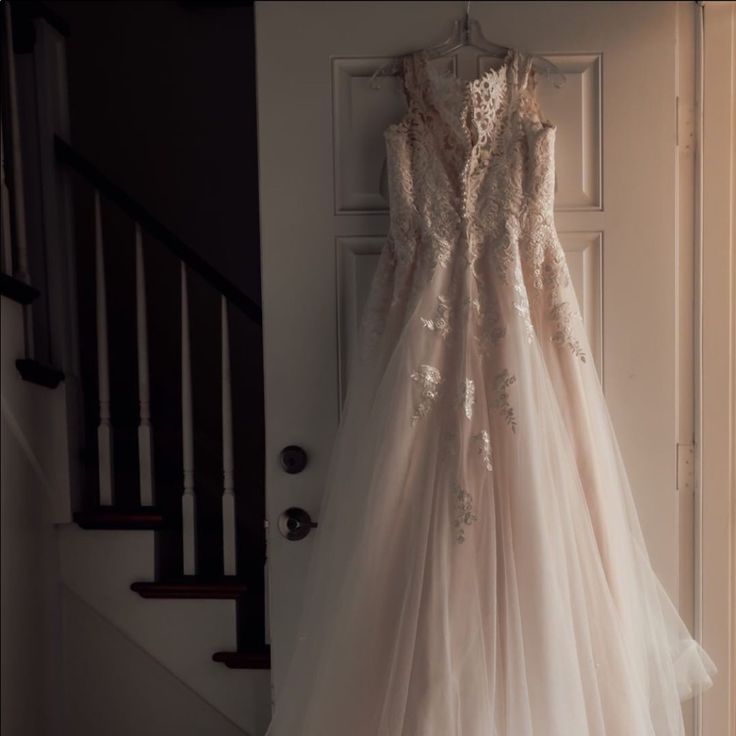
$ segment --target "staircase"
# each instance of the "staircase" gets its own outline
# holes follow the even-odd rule
[[[252,519],[263,519],[263,479],[259,466],[237,467],[233,411],[248,403],[233,401],[232,368],[237,365],[236,375],[258,379],[260,308],[127,194],[112,183],[58,136],[54,145],[59,162],[78,175],[78,195],[92,200],[93,226],[93,258],[85,262],[84,247],[76,262],[81,304],[91,302],[83,284],[86,277],[93,281],[94,309],[80,309],[81,343],[91,345],[81,356],[87,402],[85,414],[94,430],[84,457],[86,482],[82,508],[74,513],[74,522],[88,530],[146,530],[156,532],[156,579],[133,582],[130,589],[146,599],[235,600],[238,608],[238,647],[233,651],[215,651],[213,659],[230,667],[269,668],[269,649],[266,643],[264,590],[265,538],[262,525]],[[129,253],[110,253],[105,236],[105,208],[115,207],[117,216],[128,216]],[[125,260],[134,261],[131,283],[134,299],[116,295],[117,317],[111,317],[108,301],[110,277],[125,280]],[[231,347],[231,323],[238,326],[235,335],[256,351],[256,365],[247,365]],[[205,445],[203,474],[195,473],[195,442],[199,440]],[[199,366],[191,343],[195,334],[208,338]],[[136,359],[110,359],[113,340]],[[149,318],[150,307],[164,301],[162,320]],[[178,297],[179,315],[169,315],[173,293]],[[236,470],[239,487],[247,487],[248,497],[236,498]],[[198,278],[199,299],[195,302],[190,281]],[[260,428],[260,416],[241,418]],[[241,520],[236,510],[242,503],[249,517]],[[166,346],[164,351],[153,345],[153,335]],[[195,390],[205,394],[199,406],[195,403]],[[219,439],[207,435],[206,430],[220,429]],[[114,269],[107,265],[109,255],[119,261]],[[192,315],[194,305],[201,308],[196,324]],[[85,328],[94,328],[94,339],[87,340]],[[112,417],[117,406],[121,406],[119,424]],[[147,250],[158,247],[158,252],[149,259]],[[149,337],[149,321],[158,327]],[[203,421],[195,424],[195,408]],[[152,366],[161,352],[161,364]]]
[[[261,314],[257,304],[69,144],[66,100],[57,97],[33,130],[23,124],[23,92],[18,90],[15,65],[22,62],[12,37],[19,24],[10,17],[21,3],[5,3],[3,62],[8,71],[2,115],[11,136],[3,138],[3,253],[0,294],[22,306],[23,338],[16,367],[22,380],[65,396],[69,476],[68,509],[55,514],[64,610],[79,612],[69,618],[70,638],[84,640],[81,619],[100,620],[160,665],[239,731],[256,733],[268,717],[268,646],[265,564]],[[63,72],[64,31],[42,12],[26,14],[22,22],[31,24],[38,37],[31,51],[39,86]],[[45,237],[36,240],[24,231],[29,220],[25,158],[29,139],[39,140],[40,184]]]

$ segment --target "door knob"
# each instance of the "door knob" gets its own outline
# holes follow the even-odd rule
[[[281,534],[290,541],[297,541],[302,539],[308,535],[312,528],[318,527],[318,523],[313,521],[308,513],[303,509],[296,507],[291,507],[281,514],[278,521],[278,527]]]
[[[296,474],[302,472],[306,466],[308,461],[308,457],[306,452],[302,447],[295,445],[291,445],[282,449],[279,456],[281,466],[284,471],[289,474]]]

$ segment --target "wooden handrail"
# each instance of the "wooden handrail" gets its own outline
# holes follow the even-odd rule
[[[135,200],[121,188],[112,182],[93,165],[64,140],[55,135],[55,149],[57,157],[87,179],[99,192],[112,201],[125,212],[148,233],[164,245],[181,261],[198,274],[222,295],[258,325],[262,324],[261,307],[256,303],[156,218],[142,205]]]

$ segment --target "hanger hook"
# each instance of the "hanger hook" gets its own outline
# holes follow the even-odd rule
[[[470,0],[466,0],[465,5],[465,13],[463,27],[465,42],[467,42],[469,36],[470,22]]]

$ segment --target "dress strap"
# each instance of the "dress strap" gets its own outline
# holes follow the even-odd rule
[[[426,86],[425,81],[426,70],[425,67],[426,60],[423,55],[423,51],[415,51],[401,57],[401,76],[406,98],[409,103],[419,102],[422,100]]]
[[[512,68],[512,82],[513,86],[517,92],[521,92],[527,88],[534,89],[533,55],[517,50],[513,55]]]

